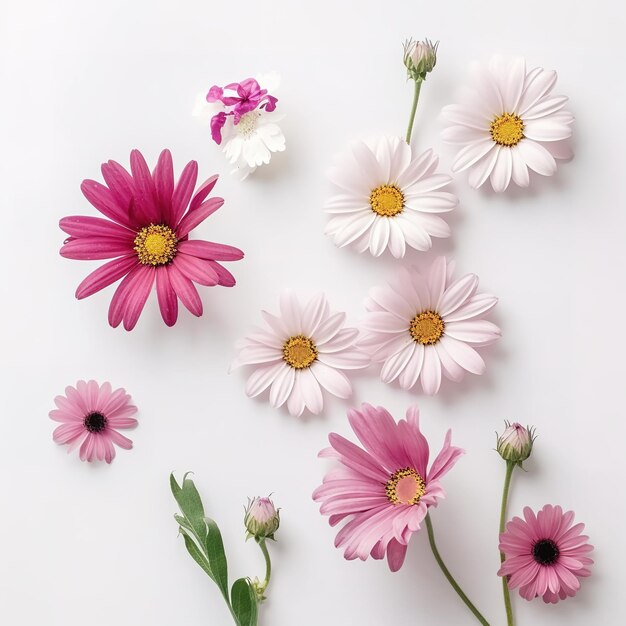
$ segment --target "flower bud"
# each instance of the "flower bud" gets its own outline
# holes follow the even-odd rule
[[[497,437],[497,451],[504,460],[522,465],[520,464],[529,457],[531,453],[535,436],[533,427],[525,427],[516,422],[512,424],[505,420],[506,428],[502,435]]]
[[[413,41],[410,39],[404,43],[404,63],[407,69],[408,77],[416,81],[425,79],[427,74],[432,71],[436,64],[436,55],[439,42],[433,43],[427,39],[423,41]]]
[[[273,503],[269,497],[256,497],[249,501],[245,511],[244,523],[248,533],[248,538],[253,537],[257,539],[269,538],[274,540],[274,534],[279,527],[280,520],[279,511],[275,508]]]

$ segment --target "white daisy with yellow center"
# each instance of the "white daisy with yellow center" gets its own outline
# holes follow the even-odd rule
[[[447,122],[447,127],[443,132],[443,140],[461,146],[452,165],[453,172],[468,170],[470,187],[478,188],[489,179],[494,190],[500,192],[506,190],[511,181],[522,187],[528,186],[530,181],[529,170],[547,176],[554,174],[557,168],[556,160],[571,158],[572,154],[568,140],[572,133],[573,115],[564,109],[568,98],[551,94],[557,78],[556,72],[537,68],[527,71],[524,58],[516,58],[506,64],[500,57],[493,57],[487,68],[476,64],[472,70],[471,87],[463,104],[445,106],[441,114]]]
[[[261,394],[269,388],[269,398],[271,406],[278,407],[286,404],[291,415],[300,415],[307,409],[315,415],[323,410],[323,389],[340,398],[348,398],[352,392],[351,384],[344,371],[367,367],[370,362],[369,357],[355,346],[359,333],[358,329],[345,327],[346,313],[332,313],[324,295],[320,294],[303,306],[293,294],[287,291],[280,297],[280,312],[279,316],[263,311],[263,317],[268,328],[257,329],[240,343],[238,355],[233,367],[244,365],[253,368],[246,385],[247,396],[254,397]]]
[[[407,246],[420,250],[428,250],[432,245],[432,237],[449,237],[450,229],[445,220],[439,215],[453,210],[458,204],[457,196],[442,190],[452,181],[448,175],[437,173],[438,158],[430,149],[418,156],[414,155],[411,147],[399,137],[381,137],[370,143],[359,141],[355,142],[350,153],[341,157],[329,176],[338,192],[325,203],[325,211],[331,215],[325,231],[339,247],[352,246],[359,252],[369,251],[373,256],[380,256],[387,248],[396,259],[404,256]]]

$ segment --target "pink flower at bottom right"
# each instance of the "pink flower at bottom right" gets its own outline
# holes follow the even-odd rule
[[[585,525],[581,523],[573,525],[574,511],[563,512],[560,506],[545,505],[537,514],[528,507],[524,507],[524,519],[515,516],[506,526],[506,530],[500,536],[499,550],[506,556],[498,575],[508,577],[508,584],[511,589],[519,587],[519,593],[525,599],[529,601],[540,595],[546,603],[554,603],[575,595],[580,587],[580,579],[591,575],[590,567],[594,562],[587,556],[594,548],[588,542],[589,536],[581,534]]]

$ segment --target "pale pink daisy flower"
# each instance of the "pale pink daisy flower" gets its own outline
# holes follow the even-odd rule
[[[321,502],[321,513],[328,516],[331,527],[350,518],[337,534],[334,546],[344,549],[345,559],[381,559],[386,555],[390,569],[395,572],[403,565],[410,538],[420,527],[431,506],[435,506],[445,493],[439,481],[454,465],[464,451],[451,445],[451,430],[446,433],[443,447],[428,470],[429,446],[419,427],[419,412],[416,406],[408,409],[406,418],[396,423],[392,417],[384,408],[363,404],[361,410],[349,409],[348,419],[363,448],[335,433],[329,435],[330,448],[321,451],[319,456],[336,458],[343,465],[330,471],[313,494],[314,500]]]
[[[257,328],[240,343],[238,355],[233,367],[245,365],[255,368],[246,383],[246,392],[249,397],[256,397],[270,387],[269,399],[272,406],[279,407],[286,403],[290,414],[296,416],[301,415],[306,407],[313,414],[319,414],[323,408],[323,389],[340,398],[348,398],[352,392],[351,383],[342,370],[360,369],[369,366],[369,357],[354,346],[359,333],[357,329],[344,327],[346,314],[342,312],[331,312],[325,296],[321,293],[303,307],[292,292],[285,291],[280,298],[280,315],[276,316],[265,311],[261,312],[267,325],[266,329]]]
[[[477,293],[479,278],[473,274],[467,274],[457,280],[453,279],[453,263],[440,256],[425,270],[398,268],[388,285],[371,289],[366,305],[368,312],[363,321],[364,332],[358,344],[368,351],[373,361],[382,362],[381,379],[388,384],[397,379],[402,388],[411,389],[420,378],[424,393],[430,395],[437,394],[443,375],[456,383],[462,379],[466,371],[481,375],[485,369],[485,363],[475,348],[491,344],[500,337],[500,329],[493,323],[484,319],[485,314],[498,302],[494,296]]]
[[[57,408],[49,413],[50,419],[63,423],[54,430],[53,439],[57,444],[68,444],[68,453],[80,445],[79,456],[82,461],[104,460],[110,464],[115,456],[114,444],[126,449],[132,449],[132,441],[119,433],[117,429],[125,429],[135,427],[138,421],[132,417],[137,412],[137,408],[131,404],[131,397],[121,388],[113,391],[110,383],[106,382],[100,385],[94,380],[87,381],[77,381],[76,387],[68,386],[65,390],[65,396],[57,396],[54,400]]]
[[[594,562],[587,556],[594,548],[588,541],[588,536],[581,534],[585,525],[581,523],[573,525],[574,511],[563,512],[560,506],[545,505],[536,515],[528,506],[524,508],[524,519],[516,517],[507,523],[505,532],[500,535],[499,549],[506,556],[498,575],[508,577],[508,586],[512,589],[519,587],[519,593],[525,599],[529,601],[540,595],[546,603],[554,603],[575,595],[580,587],[580,579],[591,575],[590,567]]]
[[[69,235],[60,251],[61,256],[72,259],[85,260],[112,259],[88,275],[76,289],[76,298],[83,299],[122,279],[112,297],[108,318],[111,326],[117,327],[121,322],[127,331],[134,328],[149,296],[155,286],[161,316],[168,326],[174,325],[178,316],[178,299],[195,316],[202,315],[203,305],[195,285],[233,287],[235,278],[219,262],[240,260],[244,252],[232,246],[200,240],[189,240],[190,232],[223,205],[224,199],[217,197],[208,198],[218,179],[217,175],[211,177],[195,190],[199,165],[191,160],[183,170],[179,179],[175,183],[171,153],[167,150],[162,151],[152,173],[139,150],[132,150],[130,157],[130,173],[113,160],[101,167],[106,186],[92,180],[83,181],[81,189],[86,198],[106,219],[90,216],[70,216],[60,220],[60,228]]]
[[[571,158],[572,154],[568,141],[572,133],[573,115],[564,108],[569,98],[551,93],[557,80],[557,73],[537,67],[528,72],[524,58],[516,58],[506,63],[499,57],[493,57],[488,66],[474,65],[470,88],[463,104],[445,106],[441,114],[449,124],[442,134],[444,141],[461,145],[452,166],[452,172],[469,171],[469,185],[476,189],[489,179],[494,190],[500,192],[506,190],[511,180],[520,187],[529,186],[529,169],[545,176],[553,175],[557,169],[556,160]]]
[[[419,155],[414,154],[411,146],[398,137],[379,137],[370,145],[363,141],[353,142],[350,153],[340,158],[335,168],[331,170],[330,177],[338,192],[325,203],[325,211],[332,216],[325,229],[338,247],[351,246],[361,253],[367,250],[378,258],[387,248],[396,259],[404,257],[407,246],[423,251],[431,249],[433,237],[447,238],[451,232],[447,222],[439,215],[453,210],[458,204],[457,196],[443,189],[452,181],[450,176],[437,172],[438,158],[431,149]]]

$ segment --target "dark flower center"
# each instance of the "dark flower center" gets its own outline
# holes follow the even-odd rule
[[[533,547],[533,556],[536,562],[542,565],[552,565],[558,558],[559,554],[559,550],[556,544],[551,539],[544,539],[536,542]]]
[[[96,433],[100,432],[105,429],[107,422],[106,417],[102,414],[98,412],[93,412],[85,417],[84,421],[84,425],[87,430],[92,433]]]

